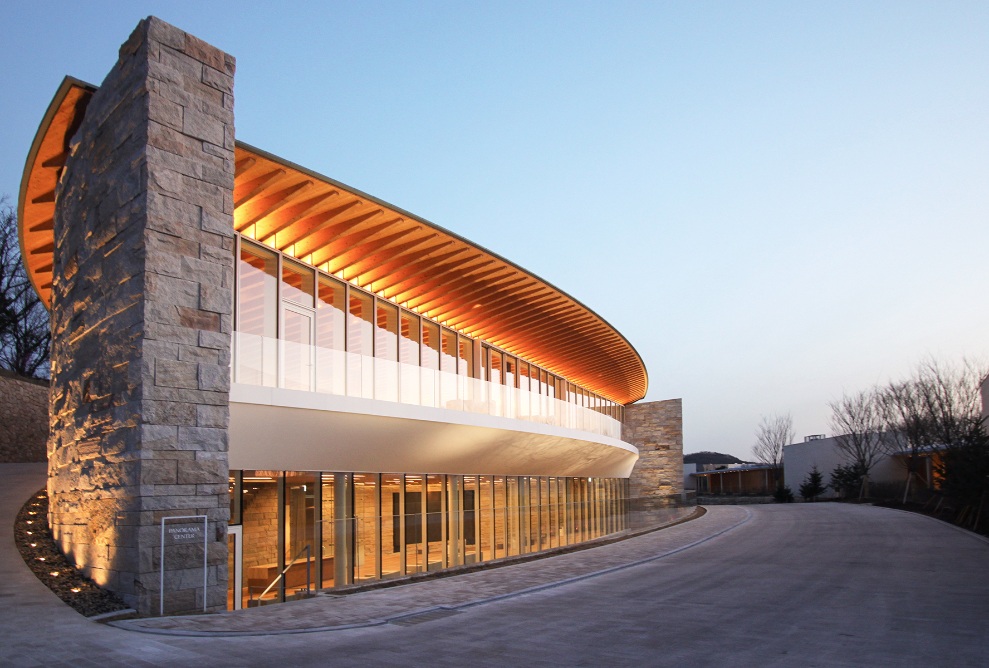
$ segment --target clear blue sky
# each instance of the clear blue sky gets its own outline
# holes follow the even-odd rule
[[[747,457],[761,415],[790,411],[799,437],[827,431],[828,400],[908,373],[924,356],[989,358],[986,251],[989,246],[989,2],[900,2],[302,2],[264,5],[241,2],[4,2],[1,6],[0,192],[16,197],[23,162],[38,123],[63,74],[99,83],[138,19],[153,13],[237,56],[236,119],[238,138],[402,206],[518,262],[591,306],[626,335],[643,355],[650,373],[649,399],[684,398],[685,451],[718,450]]]

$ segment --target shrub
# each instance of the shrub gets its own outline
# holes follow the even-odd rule
[[[779,485],[773,495],[775,502],[780,503],[790,503],[794,501],[794,496],[792,491],[787,485]]]

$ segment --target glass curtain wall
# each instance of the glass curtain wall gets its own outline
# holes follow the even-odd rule
[[[624,407],[576,386],[532,364],[441,326],[303,263],[238,235],[235,312],[236,350],[235,382],[320,392],[483,412],[501,416],[556,423],[565,411],[573,426],[580,428],[577,407],[622,420]],[[468,386],[468,378],[485,379],[496,386]],[[569,402],[566,410],[556,405],[553,399]],[[441,374],[419,373],[420,369],[445,372]]]
[[[334,588],[369,581],[487,561],[559,547],[626,529],[627,480],[527,476],[439,475],[247,470],[231,472],[231,526],[240,526],[243,539],[242,592],[228,591],[229,604],[240,594],[243,607],[290,599],[320,588]]]

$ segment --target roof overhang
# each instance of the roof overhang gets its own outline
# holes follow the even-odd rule
[[[480,338],[624,405],[643,398],[649,380],[643,361],[628,340],[600,316],[568,294],[508,260],[426,220],[344,184],[238,141],[235,152],[234,227],[241,234],[335,275],[470,336]],[[45,304],[50,305],[53,271],[55,187],[68,154],[70,142],[97,87],[66,77],[50,105],[32,145],[22,178],[18,213],[22,254],[34,287]]]

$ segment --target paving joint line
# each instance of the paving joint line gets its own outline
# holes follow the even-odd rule
[[[156,635],[190,637],[232,637],[288,635],[370,628],[385,625],[397,620],[438,610],[462,610],[567,585],[642,565],[671,556],[718,538],[748,523],[753,517],[752,511],[745,506],[737,506],[742,509],[745,515],[740,521],[715,533],[660,554],[554,582],[546,583],[518,590],[456,605],[435,605],[383,618],[354,623],[305,628],[243,631],[201,631],[178,629],[160,629],[137,626],[134,620],[111,621],[106,624],[123,630]]]

